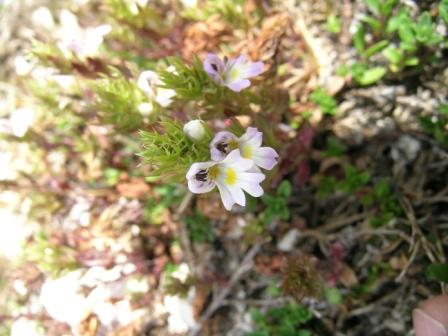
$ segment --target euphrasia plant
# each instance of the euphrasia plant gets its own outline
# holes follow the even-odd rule
[[[222,130],[214,134],[205,121],[198,119],[190,120],[183,125],[173,118],[164,117],[151,128],[140,133],[144,148],[141,155],[145,161],[151,165],[153,177],[161,177],[179,182],[186,179],[190,192],[198,194],[206,193],[215,189],[219,191],[225,208],[230,211],[234,204],[246,205],[245,192],[254,197],[260,197],[264,193],[260,184],[265,178],[263,171],[273,169],[277,162],[278,154],[273,148],[262,146],[263,133],[251,126],[239,133]],[[146,93],[151,101],[166,108],[176,101],[196,102],[198,108],[205,110],[204,115],[213,120],[231,114],[238,115],[238,109],[244,110],[247,106],[238,107],[238,103],[245,103],[246,95],[232,100],[251,85],[250,79],[262,74],[264,66],[262,62],[251,62],[243,55],[233,59],[219,57],[209,53],[202,62],[196,57],[191,65],[187,65],[177,58],[169,58],[170,66],[159,74],[151,71],[143,71],[138,80],[138,86]]]
[[[188,63],[178,57],[170,57],[160,60],[143,60],[137,64],[132,58],[125,60],[112,57],[104,57],[101,50],[113,56],[112,44],[102,46],[106,39],[123,39],[124,35],[113,29],[113,24],[98,24],[91,27],[81,27],[73,14],[64,10],[60,14],[60,33],[56,34],[56,40],[45,43],[36,43],[33,53],[41,62],[58,70],[60,74],[76,84],[76,92],[62,87],[60,93],[83,98],[81,104],[66,105],[78,115],[86,118],[89,124],[97,122],[114,126],[115,130],[128,133],[139,129],[143,149],[140,154],[142,160],[150,166],[151,172],[149,178],[187,184],[190,191],[197,194],[210,192],[215,189],[219,191],[225,208],[230,210],[234,204],[246,205],[246,193],[256,198],[264,194],[261,184],[266,178],[265,171],[273,169],[277,162],[278,155],[274,148],[263,146],[263,133],[256,126],[267,126],[267,121],[261,118],[262,112],[250,119],[250,124],[244,129],[234,118],[244,115],[253,116],[254,111],[260,111],[264,105],[262,95],[256,93],[256,78],[264,72],[263,62],[252,62],[245,54],[232,58],[209,54],[201,58],[195,57]],[[112,11],[109,20],[131,20],[134,12],[137,20],[146,9],[138,7],[128,11],[121,0],[107,0],[107,8]],[[232,129],[223,126],[233,123],[236,127]],[[138,23],[137,30],[146,25]],[[163,33],[154,29],[153,34]],[[266,133],[265,140],[272,137]],[[82,77],[87,80],[78,81]]]

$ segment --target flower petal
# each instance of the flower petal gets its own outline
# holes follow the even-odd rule
[[[215,181],[210,180],[204,181],[199,181],[194,178],[193,178],[189,180],[188,181],[188,186],[189,190],[193,193],[198,194],[206,193],[212,190],[213,190],[216,185]]]
[[[166,107],[172,103],[172,99],[176,94],[177,93],[173,90],[172,89],[158,88],[157,91],[156,98],[156,102],[163,107]]]
[[[215,187],[216,183],[212,180],[207,178],[207,179],[203,181],[197,180],[196,176],[201,170],[205,170],[215,165],[215,162],[201,162],[192,164],[186,175],[188,182],[188,187],[190,191],[197,194],[204,193],[211,191]]]
[[[239,142],[242,143],[248,144],[254,147],[260,147],[262,142],[262,136],[263,136],[262,132],[258,131],[258,129],[254,127],[248,127],[245,133],[239,138]]]
[[[220,161],[226,158],[226,153],[218,149],[218,145],[221,144],[227,144],[231,142],[232,140],[236,140],[237,138],[235,135],[227,131],[222,131],[218,132],[210,143],[209,147],[211,152],[211,159],[215,161]]]
[[[213,162],[209,161],[211,162],[205,162],[193,163],[190,167],[186,175],[187,180],[189,180],[193,178],[200,170],[207,169],[217,164],[215,163],[217,162]]]
[[[259,173],[242,172],[238,174],[238,178],[237,185],[251,195],[255,197],[260,197],[264,192],[260,184],[265,178],[265,174]]]
[[[243,77],[245,78],[249,78],[257,76],[264,72],[264,63],[262,62],[250,62],[242,68],[241,72]]]
[[[250,86],[250,81],[246,79],[239,79],[237,80],[226,84],[227,87],[233,91],[238,92],[239,92],[246,88]]]
[[[265,175],[262,173],[242,172],[241,171],[238,175],[238,183],[243,182],[254,183],[258,184],[262,182],[265,178]]]
[[[269,147],[262,147],[256,149],[253,156],[253,159],[256,165],[264,169],[270,170],[277,164],[278,154],[273,148]]]
[[[222,84],[221,72],[222,73],[223,73],[225,66],[224,62],[216,55],[214,54],[207,54],[206,58],[203,63],[203,68],[206,73],[212,78],[212,80],[218,84]]]
[[[227,187],[219,182],[216,183],[216,184],[220,193],[221,199],[225,208],[229,211],[232,209],[233,204],[235,204],[235,202],[230,192]]]
[[[263,195],[264,193],[264,191],[260,185],[256,183],[244,182],[239,182],[239,186],[245,191],[249,194],[254,197],[259,197]]]
[[[153,98],[155,94],[154,91],[153,87],[155,86],[157,79],[158,81],[158,74],[152,71],[143,71],[140,75],[137,82],[138,87],[149,96]]]
[[[253,167],[254,163],[252,160],[242,158],[239,149],[235,149],[227,155],[227,156],[224,160],[220,162],[220,164],[226,166],[230,166],[237,171],[246,171]]]
[[[227,186],[227,187],[231,194],[233,199],[235,202],[236,203],[242,206],[245,206],[246,202],[246,198],[244,193],[240,186],[237,184],[232,186]]]

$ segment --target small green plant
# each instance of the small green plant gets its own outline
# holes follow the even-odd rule
[[[322,196],[326,196],[330,194],[335,191],[339,191],[344,193],[351,194],[355,193],[358,191],[368,183],[370,179],[370,175],[366,172],[361,172],[357,170],[355,166],[349,165],[344,166],[344,179],[338,180],[332,176],[324,176],[321,181],[319,185],[319,194]]]
[[[149,223],[154,224],[161,224],[163,223],[165,211],[171,206],[177,203],[181,200],[184,195],[184,190],[176,185],[172,184],[165,184],[167,185],[162,185],[155,188],[155,197],[148,199],[145,205],[144,212],[144,217]]]
[[[188,216],[184,218],[189,233],[190,239],[193,243],[197,243],[212,242],[214,238],[213,233],[212,226],[209,220],[205,217],[196,209],[192,216]]]
[[[338,139],[333,137],[329,137],[328,139],[327,137],[326,147],[324,153],[325,157],[339,157],[343,155],[346,151],[347,149],[345,145],[341,143]]]
[[[146,102],[147,98],[134,81],[129,80],[121,76],[113,78],[109,78],[105,77],[91,82],[90,87],[94,94],[95,100],[91,107],[94,110],[99,111],[100,116],[103,118],[105,123],[115,125],[118,129],[128,131],[138,129],[142,124],[142,117],[137,107],[142,103]]]
[[[31,262],[36,263],[40,270],[46,273],[53,277],[59,276],[65,272],[76,269],[80,266],[76,260],[75,255],[75,251],[69,247],[53,243],[51,241],[44,231],[41,231],[35,235],[34,241],[28,245],[24,251],[24,260]]]
[[[377,215],[372,218],[370,222],[373,227],[379,227],[387,223],[392,219],[402,214],[402,210],[398,201],[391,191],[389,182],[385,179],[381,179],[378,183],[376,183],[370,192],[363,196],[362,201],[365,205],[375,205],[379,210]]]
[[[190,20],[201,21],[207,21],[211,17],[217,15],[225,22],[234,28],[241,28],[248,29],[249,21],[243,10],[245,2],[244,0],[210,0],[200,6],[196,6],[188,7],[183,11],[182,15]]]
[[[285,180],[279,186],[274,196],[266,194],[262,196],[262,201],[266,207],[264,211],[259,215],[260,221],[266,225],[269,224],[272,220],[277,219],[288,220],[290,216],[288,205],[288,199],[290,196],[292,191],[292,187],[289,181]]]
[[[447,25],[448,23],[448,0],[441,0],[440,4],[439,5],[439,15]]]
[[[294,303],[290,303],[281,307],[275,308],[270,308],[266,313],[262,313],[260,310],[255,308],[251,309],[251,313],[252,319],[256,327],[256,330],[246,334],[246,336],[311,336],[311,333],[302,326],[312,318],[312,313],[305,307]]]
[[[324,294],[326,301],[332,305],[336,305],[340,304],[343,300],[342,294],[341,293],[339,289],[335,287],[326,287],[328,286],[324,287]]]
[[[338,110],[338,105],[335,99],[331,96],[324,90],[322,88],[318,88],[312,93],[310,97],[313,102],[318,105],[324,115],[328,115],[333,116],[337,114]]]
[[[429,280],[433,280],[441,282],[448,284],[448,264],[447,264],[433,263],[435,264],[430,264],[426,269],[426,276]]]
[[[333,14],[332,14],[327,17],[326,26],[327,31],[334,34],[339,34],[341,31],[341,22],[339,18]]]
[[[397,0],[364,0],[370,13],[365,15],[358,26],[353,38],[353,43],[362,60],[353,64],[347,69],[357,84],[364,86],[373,84],[385,76],[388,72],[395,73],[401,72],[407,67],[415,67],[432,58],[438,58],[434,52],[443,42],[443,38],[436,30],[434,20],[428,12],[423,12],[417,17],[412,17],[408,9],[399,4]],[[441,3],[439,9],[442,19],[446,4]],[[384,59],[387,63],[387,67],[383,66],[384,62],[378,56],[381,52]],[[378,62],[382,64],[373,65]]]
[[[442,104],[438,110],[439,113],[435,116],[420,116],[420,123],[424,131],[434,137],[443,147],[448,148],[448,104]]]

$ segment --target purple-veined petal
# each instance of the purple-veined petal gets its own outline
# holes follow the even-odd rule
[[[226,186],[222,184],[218,181],[216,184],[220,193],[221,199],[225,208],[229,211],[232,209],[233,204],[235,204],[235,202],[230,192]]]
[[[217,149],[218,148],[212,147],[210,150],[211,155],[211,159],[215,161],[222,161],[224,159],[226,154]]]
[[[213,190],[216,185],[216,183],[215,182],[210,180],[206,181],[199,181],[193,178],[189,180],[188,181],[188,187],[191,192],[197,194],[206,193],[212,190]]]
[[[217,55],[213,54],[207,54],[206,58],[203,63],[203,68],[206,73],[212,78],[212,80],[218,84],[222,84],[222,80],[221,75],[224,71],[225,65],[223,62]]]
[[[233,134],[227,131],[220,131],[215,135],[213,139],[210,143],[209,146],[211,154],[211,159],[215,161],[219,161],[224,160],[227,154],[227,153],[222,151],[218,149],[220,143],[221,144],[228,144],[232,141],[236,141],[237,137]]]
[[[233,91],[238,92],[239,92],[246,88],[250,86],[250,81],[246,79],[239,79],[237,80],[226,84],[227,87]]]
[[[257,149],[256,149],[253,156],[253,159],[256,165],[262,168],[267,170],[271,170],[277,163],[278,155],[276,151],[273,148],[269,147],[262,147]]]
[[[200,162],[196,163],[193,163],[190,167],[186,175],[187,180],[189,180],[193,178],[200,170],[207,169],[217,164],[215,163],[217,162]]]
[[[206,170],[216,164],[215,162],[201,162],[192,164],[186,175],[188,182],[188,187],[191,192],[196,193],[205,193],[210,191],[216,186],[215,182],[208,178],[203,181],[197,179],[196,176],[201,170]]]

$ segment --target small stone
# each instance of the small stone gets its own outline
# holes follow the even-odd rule
[[[290,252],[294,247],[300,235],[300,231],[298,229],[294,228],[295,229],[292,229],[285,235],[283,237],[279,242],[277,245],[278,250],[282,251],[283,252]]]

